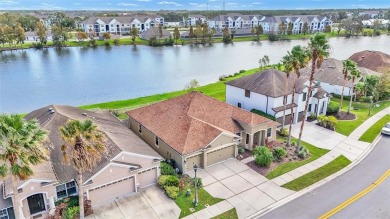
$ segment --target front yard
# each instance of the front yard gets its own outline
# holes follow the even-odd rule
[[[390,115],[386,115],[383,117],[368,129],[359,139],[359,141],[363,141],[365,142],[372,143],[375,139],[381,132],[382,128],[388,123],[390,122]]]
[[[353,102],[351,112],[357,116],[358,117],[354,120],[350,121],[344,121],[340,120],[336,126],[336,132],[337,132],[346,136],[348,136],[359,126],[365,121],[373,115],[374,115],[378,112],[390,106],[390,101],[384,101],[374,104],[373,103],[373,107],[371,111],[371,116],[368,116],[369,106],[370,108],[370,103],[360,102]],[[347,111],[349,103],[348,101],[343,101],[343,107],[342,111]],[[340,100],[336,98],[332,98],[331,101],[336,103],[339,104]],[[376,104],[380,105],[376,108],[375,106]]]

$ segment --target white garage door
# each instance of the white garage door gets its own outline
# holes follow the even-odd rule
[[[133,176],[104,185],[94,188],[89,190],[89,198],[92,202],[92,206],[94,206],[107,202],[111,201],[118,197],[129,194],[135,192],[135,180]]]
[[[234,145],[213,151],[207,154],[207,163],[208,165],[212,165],[214,164],[228,159],[234,157],[235,151],[235,147]]]
[[[138,178],[140,187],[142,188],[156,183],[157,181],[157,169],[156,167],[154,168],[140,172],[138,174]]]

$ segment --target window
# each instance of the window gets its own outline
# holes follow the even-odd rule
[[[77,184],[73,181],[66,183],[56,186],[57,198],[60,199],[77,193],[76,185]]]
[[[238,108],[242,108],[242,104],[240,103],[238,103],[237,106]]]
[[[249,144],[249,136],[250,138],[249,134],[246,134],[245,144]]]
[[[312,104],[310,104],[308,110],[308,112],[311,112]]]
[[[138,124],[138,130],[141,135],[142,133],[142,128],[141,124]]]
[[[250,97],[250,91],[249,90],[245,90],[245,97],[251,98]]]
[[[156,135],[155,137],[155,145],[158,146],[159,144],[159,139]]]
[[[307,95],[307,93],[303,93],[303,97],[302,101],[306,101]]]
[[[272,128],[268,128],[267,131],[267,137],[271,137],[272,135]]]

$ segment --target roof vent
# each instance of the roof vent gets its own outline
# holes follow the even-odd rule
[[[328,68],[337,68],[334,66],[328,66]]]
[[[48,111],[51,113],[49,114],[52,114],[56,112],[52,109]]]
[[[54,109],[51,107],[47,109],[49,110],[47,111],[52,111]]]
[[[88,116],[88,114],[86,113],[82,113],[83,116]]]
[[[365,58],[365,56],[361,56],[361,58]]]

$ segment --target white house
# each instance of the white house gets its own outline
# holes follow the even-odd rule
[[[236,13],[229,13],[231,14],[224,15],[220,15],[208,21],[209,27],[211,28],[222,29],[226,27],[230,29],[234,29],[251,28],[260,25],[260,21],[265,18],[264,16],[260,15],[244,15]]]
[[[249,111],[256,109],[275,117],[278,122],[282,124],[282,121],[284,106],[283,100],[285,95],[285,90],[286,74],[280,71],[273,69],[269,69],[255,74],[231,81],[227,82],[226,87],[226,102]],[[290,122],[291,107],[294,107],[294,115],[293,119],[294,123],[302,120],[305,106],[307,98],[310,98],[309,102],[308,115],[313,114],[317,116],[321,114],[326,114],[327,107],[330,100],[329,93],[319,86],[313,85],[312,95],[308,95],[309,80],[307,76],[302,76],[296,80],[296,91],[293,104],[291,104],[292,100],[293,82],[292,77],[289,78],[288,87],[286,118],[286,124]]]
[[[344,81],[343,80],[344,76],[343,75],[343,62],[339,60],[333,58],[325,59],[320,69],[316,69],[314,76],[314,81],[319,84],[325,90],[329,93],[333,93],[338,95],[342,95],[342,89]],[[353,89],[356,85],[364,76],[369,75],[380,75],[376,72],[363,67],[358,67],[362,75],[360,78],[355,79],[354,83],[351,81],[347,81],[344,90],[344,95],[349,96],[354,94]],[[308,76],[311,71],[311,66],[300,70],[301,74]]]
[[[196,26],[198,24],[206,24],[208,21],[206,17],[202,15],[190,15],[186,18],[183,17],[183,22],[185,26]]]

